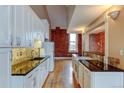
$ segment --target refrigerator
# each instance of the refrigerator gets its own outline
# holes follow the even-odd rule
[[[43,42],[42,47],[44,50],[44,56],[49,56],[49,70],[51,73],[54,69],[54,60],[55,62],[54,57],[54,42]]]

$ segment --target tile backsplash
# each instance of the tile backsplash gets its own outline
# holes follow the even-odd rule
[[[97,60],[103,62],[104,62],[104,55],[103,55],[99,53],[91,52],[87,51],[83,51],[83,56],[87,56]]]
[[[40,55],[40,51],[39,50],[41,49],[37,48],[13,48],[12,51],[12,65],[17,64],[24,61],[28,60],[35,57],[39,57]]]
[[[120,59],[118,58],[112,57],[108,57],[108,64],[112,65],[113,66],[118,67],[118,66],[120,63]]]

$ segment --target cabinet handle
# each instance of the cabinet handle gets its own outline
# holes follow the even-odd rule
[[[33,76],[31,75],[27,78],[31,78]]]
[[[34,72],[36,72],[40,69],[38,69]]]

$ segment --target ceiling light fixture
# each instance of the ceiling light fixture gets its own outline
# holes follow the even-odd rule
[[[119,17],[120,11],[112,11],[108,13],[108,17],[109,15],[113,20],[117,19],[118,15]]]

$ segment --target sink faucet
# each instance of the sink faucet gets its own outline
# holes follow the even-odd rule
[[[34,58],[35,58],[35,55],[37,55],[37,52],[33,50],[31,52],[31,57]]]

